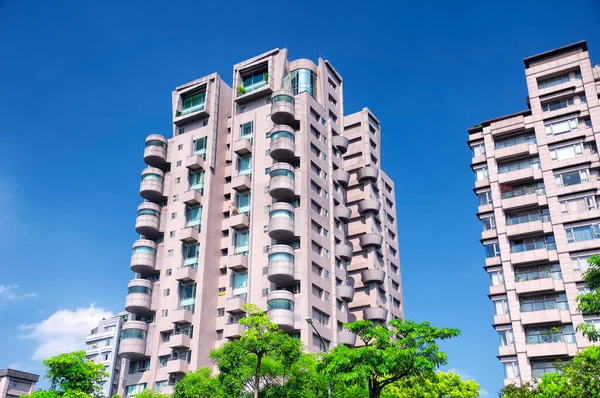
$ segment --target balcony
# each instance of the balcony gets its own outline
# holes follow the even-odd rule
[[[530,168],[527,168],[519,170],[498,174],[498,179],[500,184],[511,182],[515,182],[527,180],[542,180],[542,171],[539,169]]]
[[[338,285],[337,288],[337,297],[345,301],[352,301],[354,297],[354,294],[355,290],[353,286],[349,285]]]
[[[189,190],[184,192],[181,196],[181,201],[185,204],[189,206],[196,206],[201,204],[202,202],[202,195],[200,191],[196,190]]]
[[[180,324],[191,324],[193,316],[192,312],[186,309],[179,309],[170,311],[169,312],[168,318],[171,323]]]
[[[534,144],[530,144],[526,142],[502,148],[498,148],[494,150],[494,156],[496,160],[502,160],[514,157],[537,154],[538,152],[537,146]]]
[[[289,332],[295,329],[294,314],[293,308],[294,306],[294,296],[290,291],[283,290],[270,291],[267,297],[268,309],[268,316],[276,325],[285,332]]]
[[[190,338],[187,334],[179,333],[181,334],[171,335],[168,344],[168,346],[172,348],[185,348],[189,349],[190,347]]]
[[[285,285],[294,282],[294,249],[287,245],[274,245],[269,248],[268,255],[268,270],[267,277],[270,282],[280,285]]]
[[[571,318],[568,310],[550,309],[546,310],[525,312],[521,312],[521,323],[524,325],[536,324],[555,323],[571,323]]]
[[[289,164],[280,162],[274,164],[270,169],[270,181],[269,188],[271,197],[277,200],[285,200],[292,199],[295,195],[295,178],[294,167]]]
[[[557,257],[556,250],[549,250],[546,248],[541,248],[539,249],[519,252],[510,254],[510,258],[513,265],[520,264],[536,262],[545,262],[558,259]]]
[[[365,233],[367,234],[360,235],[359,238],[359,243],[361,247],[361,248],[365,249],[370,247],[381,248],[383,240],[383,236],[377,233]]]
[[[351,244],[347,243],[340,243],[335,245],[335,252],[336,254],[340,259],[348,261],[352,259],[353,252],[353,248]]]
[[[148,167],[142,173],[142,180],[140,184],[140,196],[145,199],[154,202],[162,200],[163,196],[163,190],[164,172],[158,168]]]
[[[192,155],[188,157],[187,157],[185,161],[185,167],[192,171],[197,171],[204,170],[204,160],[202,156],[198,155]]]
[[[232,297],[227,299],[225,307],[225,311],[231,314],[240,314],[245,313],[244,306],[246,303],[246,299],[242,297]]]
[[[264,98],[272,95],[273,91],[274,81],[273,73],[267,73],[272,68],[268,68],[266,64],[263,72],[253,72],[249,74],[254,76],[248,77],[244,71],[242,71],[240,77],[236,78],[236,86],[237,94],[233,100],[240,105],[242,105],[260,98]]]
[[[356,344],[356,334],[344,329],[345,330],[338,331],[338,343],[341,344],[351,347],[354,347]]]
[[[517,294],[523,294],[535,292],[552,291],[563,291],[565,290],[563,281],[560,279],[554,279],[549,277],[535,280],[532,280],[515,282],[515,288]]]
[[[234,152],[240,156],[244,156],[252,153],[252,140],[250,139],[242,139],[238,140],[233,143],[233,148]]]
[[[372,283],[383,284],[385,281],[386,274],[383,270],[375,269],[369,269],[367,270],[363,270],[361,273],[361,278],[364,284]]]
[[[132,279],[128,285],[128,292],[125,303],[125,311],[138,314],[145,314],[151,312],[151,304],[152,282],[144,279]]]
[[[240,338],[243,333],[245,330],[245,326],[238,323],[229,323],[224,326],[223,334],[224,338],[230,339],[235,339]]]
[[[290,125],[294,123],[295,119],[295,101],[292,93],[286,90],[278,90],[273,93],[271,99],[271,119],[275,124],[286,125]]]
[[[365,308],[363,311],[363,318],[366,320],[385,322],[387,318],[387,309],[380,307],[368,307],[370,308]]]
[[[248,257],[244,255],[240,254],[235,255],[229,256],[228,261],[228,268],[234,270],[238,271],[243,270],[247,270],[248,268]]]
[[[272,239],[280,241],[287,241],[293,239],[295,235],[294,216],[294,208],[291,204],[283,202],[279,202],[272,205],[269,214],[268,234]]]
[[[180,267],[175,270],[175,277],[177,281],[184,282],[190,282],[195,281],[197,273],[197,272],[194,268],[190,267]]]
[[[359,182],[370,181],[377,181],[378,175],[378,169],[375,168],[371,166],[366,166],[357,170],[357,178]]]
[[[146,338],[148,327],[144,322],[136,321],[128,321],[123,323],[119,348],[119,355],[120,357],[132,360],[144,358],[146,355]]]
[[[333,171],[333,179],[339,184],[344,187],[347,187],[349,182],[350,176],[350,174],[346,171],[340,168]]]
[[[548,357],[571,356],[576,356],[578,349],[575,343],[570,344],[564,341],[560,341],[556,342],[535,344],[526,344],[527,356],[530,357]]]
[[[232,178],[232,188],[237,191],[240,192],[246,191],[251,189],[251,181],[249,176],[247,175],[239,175]]]
[[[130,269],[134,272],[144,274],[154,272],[156,263],[156,252],[157,244],[150,240],[141,239],[134,242],[130,264]]]
[[[547,204],[547,199],[545,195],[546,193],[544,188],[528,187],[515,189],[502,193],[502,207],[506,210],[536,206],[542,206]]]
[[[161,209],[157,204],[149,202],[144,202],[138,206],[137,210],[137,214],[135,228],[136,232],[141,235],[150,236],[155,236],[159,234],[159,217]]]
[[[147,137],[145,143],[144,158],[144,162],[150,166],[155,167],[162,167],[165,165],[167,156],[167,140],[163,136],[156,134],[152,134]]]
[[[510,314],[503,314],[499,315],[494,315],[494,319],[493,324],[496,325],[507,324],[511,323]]]
[[[536,220],[532,221],[518,224],[508,225],[506,227],[506,232],[507,236],[512,237],[523,235],[527,235],[537,233],[548,232],[548,233],[552,231],[552,225],[548,222],[543,224],[542,220]]]
[[[510,356],[514,356],[517,355],[516,352],[516,348],[515,344],[511,344],[509,345],[503,346],[499,346],[499,352],[498,357]]]
[[[188,244],[197,243],[199,239],[199,232],[197,228],[195,227],[186,227],[181,230],[180,235],[180,240],[183,242]]]
[[[338,149],[342,154],[346,153],[348,148],[349,142],[348,138],[338,135],[334,135],[332,138],[332,145]]]
[[[244,213],[241,213],[230,217],[229,221],[230,223],[230,227],[236,230],[246,229],[250,227],[249,226],[250,220],[248,215]]]
[[[209,117],[210,102],[213,83],[207,82],[203,82],[190,87],[185,88],[182,92],[178,92],[181,96],[177,95],[176,109],[172,122],[178,126]]]
[[[362,200],[358,202],[358,210],[361,215],[363,215],[366,213],[379,213],[380,208],[381,204],[378,200],[374,199],[368,198]]]
[[[271,131],[270,155],[276,162],[287,162],[292,161],[295,157],[295,131],[290,127],[282,125],[275,125]]]
[[[338,205],[334,207],[334,216],[340,220],[341,221],[346,223],[350,221],[352,212],[349,208],[343,205]]]
[[[188,369],[188,364],[187,360],[181,359],[171,359],[167,362],[166,369],[166,373],[171,374],[180,374],[187,373]]]

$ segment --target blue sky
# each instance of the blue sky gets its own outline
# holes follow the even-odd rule
[[[72,345],[96,318],[123,309],[125,286],[132,275],[128,267],[131,245],[135,238],[134,223],[144,139],[150,133],[170,134],[170,93],[174,86],[217,71],[230,83],[233,64],[276,47],[289,47],[289,58],[327,58],[344,77],[346,113],[368,106],[382,122],[382,165],[396,182],[402,272],[406,317],[430,321],[435,325],[461,328],[462,337],[443,345],[449,356],[449,367],[476,379],[492,397],[501,386],[504,373],[497,359],[497,336],[491,327],[492,307],[487,297],[488,278],[482,268],[484,260],[476,211],[466,129],[483,120],[526,109],[523,57],[587,38],[592,60],[600,58],[600,5],[592,1],[534,1],[411,2],[306,2],[292,6],[283,2],[171,2],[136,1],[122,2],[0,0],[0,159],[0,368],[12,365],[40,372],[39,358],[56,348]]]

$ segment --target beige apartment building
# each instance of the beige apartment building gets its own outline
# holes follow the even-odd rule
[[[12,369],[9,368],[0,370],[0,398],[17,398],[23,395],[28,395],[34,392],[36,384],[39,380],[39,375]]]
[[[472,149],[472,167],[476,180],[474,190],[479,200],[478,216],[482,224],[481,240],[486,252],[485,269],[490,275],[489,295],[495,310],[493,326],[499,334],[499,358],[505,368],[505,384],[525,382],[553,370],[555,360],[566,360],[591,343],[574,330],[582,322],[594,323],[600,327],[600,320],[577,312],[576,296],[586,289],[581,276],[587,268],[587,257],[600,253],[600,158],[597,151],[600,138],[600,110],[598,96],[600,89],[600,67],[592,68],[586,42],[582,41],[524,59],[528,96],[528,110],[486,121],[469,130],[469,144]]]
[[[180,86],[172,94],[173,134],[171,138],[154,134],[146,137],[140,196],[135,229],[141,236],[134,242],[130,267],[135,275],[128,285],[125,307],[132,316],[123,324],[119,352],[125,361],[120,392],[129,397],[144,389],[172,392],[172,385],[188,371],[212,364],[208,357],[210,350],[239,337],[244,329],[239,323],[246,303],[257,304],[282,330],[301,339],[309,351],[326,350],[338,344],[355,345],[357,337],[341,328],[345,322],[364,318],[379,322],[403,317],[403,307],[393,181],[381,170],[380,122],[368,108],[344,117],[342,77],[327,60],[319,59],[317,64],[307,59],[287,60],[287,49],[275,49],[233,66],[233,90],[215,73]],[[311,318],[324,344],[305,319]]]

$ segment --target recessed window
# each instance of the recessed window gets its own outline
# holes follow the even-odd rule
[[[176,166],[177,167],[181,167],[182,165],[182,161],[177,161]]]

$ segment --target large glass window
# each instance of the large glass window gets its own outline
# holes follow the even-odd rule
[[[589,180],[589,172],[586,168],[582,170],[578,170],[559,174],[555,175],[556,183],[558,187],[562,187],[574,185],[590,181]]]
[[[525,281],[529,281],[547,278],[550,278],[558,280],[562,279],[561,269],[559,264],[554,264],[550,265],[538,265],[519,268],[515,269],[515,280],[518,282]]]
[[[155,255],[156,252],[154,248],[150,247],[142,246],[136,246],[138,247],[134,247],[132,251],[133,254],[146,254]]]
[[[140,293],[145,294],[151,294],[151,289],[147,287],[143,286],[132,286],[127,289],[128,294]]]
[[[295,138],[294,134],[291,133],[286,131],[277,131],[272,133],[270,138],[273,140],[274,139],[281,138],[285,138],[289,139],[293,141],[295,140]]]
[[[499,174],[531,168],[532,169],[540,169],[540,163],[539,158],[535,157],[535,158],[528,159],[510,163],[499,165],[498,170]]]
[[[517,239],[510,242],[511,246],[511,253],[517,253],[534,250],[546,248],[548,250],[556,250],[555,240],[553,235],[549,235],[545,236],[541,236],[521,239]]]
[[[317,92],[318,82],[317,75],[309,69],[298,69],[289,73],[284,79],[283,85],[286,90],[290,91],[294,94],[298,94],[302,92],[308,92],[313,98],[317,99]]]
[[[504,284],[504,280],[503,271],[501,270],[497,270],[495,271],[489,271],[491,287],[492,286],[500,286]]]
[[[199,230],[202,223],[202,206],[195,206],[197,207],[193,207],[187,208],[186,214],[187,224],[188,227],[195,227]]]
[[[198,190],[202,192],[204,187],[204,181],[205,173],[202,169],[202,171],[196,172],[191,172],[189,176],[190,186],[190,190]]]
[[[564,73],[564,74],[539,81],[538,84],[539,89],[543,89],[555,86],[563,83],[567,83],[570,79],[570,73]],[[581,79],[581,75],[578,71],[574,73],[574,78]]]
[[[236,232],[235,235],[235,253],[237,254],[247,252],[249,249],[249,234],[248,230],[243,232]]]
[[[483,232],[496,229],[495,217],[493,216],[486,216],[488,217],[483,217],[481,218],[482,228]]]
[[[267,302],[268,306],[268,310],[283,309],[293,311],[294,309],[294,302],[286,299],[272,299]]]
[[[600,225],[596,224],[589,225],[570,228],[565,229],[567,235],[568,243],[572,243],[598,239],[600,238]]]
[[[502,315],[509,314],[509,310],[508,301],[507,299],[500,299],[498,300],[494,300],[493,302],[495,310],[495,315]]]
[[[149,370],[150,366],[150,359],[143,359],[145,360],[131,361],[130,360],[129,370],[129,374],[140,373]]]
[[[496,141],[495,144],[495,148],[498,149],[502,148],[509,147],[523,143],[536,144],[536,137],[534,132],[524,134]]]
[[[166,143],[160,140],[149,140],[145,142],[145,147],[156,146],[166,148]]]
[[[519,367],[517,361],[511,361],[509,362],[503,362],[505,373],[505,378],[512,379],[516,379],[520,377]]]
[[[561,211],[563,213],[575,213],[594,210],[598,208],[597,203],[596,197],[593,195],[577,198],[564,200],[560,201]]]
[[[196,293],[196,283],[190,283],[188,284],[180,284],[179,289],[179,307],[182,309],[186,309],[194,312],[196,299],[195,297]]]
[[[184,115],[198,111],[204,109],[205,104],[206,92],[202,92],[183,98],[183,105],[181,114]]]
[[[142,181],[147,180],[152,180],[163,181],[163,177],[161,175],[153,173],[146,173],[142,175]]]
[[[476,181],[482,181],[488,179],[488,169],[487,167],[483,167],[474,170]]]
[[[491,191],[487,191],[483,192],[477,193],[478,200],[479,202],[479,206],[488,205],[488,204],[492,204],[492,198]]]
[[[514,337],[513,330],[511,329],[507,329],[505,330],[499,330],[498,332],[499,336],[500,346],[507,346],[513,344],[514,344]]]
[[[555,361],[542,361],[544,360],[538,361],[532,360],[531,363],[532,373],[532,377],[536,378],[540,378],[544,373],[552,373],[558,371],[555,365]]]
[[[485,146],[483,142],[478,143],[474,144],[471,145],[472,157],[477,157],[485,155]]]
[[[288,102],[294,104],[294,98],[288,95],[284,95],[283,94],[279,95],[272,97],[271,102],[272,103],[280,102],[281,101]]]
[[[282,169],[278,169],[270,171],[270,177],[273,178],[279,176],[284,176],[294,179],[294,172],[290,170]]]
[[[159,214],[159,212],[157,210],[144,208],[145,209],[140,209],[137,211],[137,215],[140,216],[145,215],[158,216]]]
[[[294,214],[292,211],[286,210],[272,210],[269,214],[269,218],[285,217],[286,218],[294,219]]]
[[[506,216],[506,221],[507,225],[514,225],[526,223],[541,220],[542,222],[546,222],[550,221],[550,214],[548,208],[543,208],[545,209],[540,209],[526,212],[518,213],[514,213]]]
[[[131,385],[126,387],[126,398],[134,398],[135,396],[136,395],[140,393],[146,389],[146,383],[140,383],[142,384]]]
[[[199,244],[192,244],[190,245],[184,245],[183,248],[184,266],[189,267],[196,269],[198,262],[199,248]]]
[[[207,142],[207,137],[203,137],[193,141],[193,153],[196,155],[201,155],[205,160],[206,156]]]
[[[553,111],[565,108],[574,104],[574,97],[568,97],[570,98],[566,98],[549,102],[542,104],[542,110],[545,112]]]
[[[579,156],[583,156],[584,152],[582,143],[576,143],[578,144],[573,144],[556,148],[550,150],[550,156],[552,161],[557,161],[570,159]]]
[[[146,337],[146,333],[144,330],[136,329],[126,329],[122,331],[121,335],[121,339],[135,338],[138,339],[145,339]]]
[[[250,212],[250,200],[251,196],[249,191],[244,193],[238,193],[236,196],[236,203],[237,209],[239,213],[246,213],[246,214]]]
[[[484,246],[486,254],[486,258],[499,257],[500,257],[500,250],[499,243],[495,242],[497,243],[494,243],[484,244]]]
[[[294,262],[294,257],[292,254],[280,252],[278,253],[273,253],[268,256],[268,258],[269,262],[276,261],[285,261]]]
[[[574,270],[579,271],[587,271],[589,267],[589,261],[588,263],[589,258],[593,255],[587,255],[583,256],[579,256],[571,257],[572,265]],[[599,255],[597,254],[592,254],[595,255]]]
[[[242,76],[242,86],[244,90],[243,94],[257,89],[267,84],[268,82],[268,74],[266,69],[261,70],[249,73]]]
[[[566,294],[550,294],[525,297],[520,298],[520,311],[525,312],[540,311],[554,309],[564,310],[568,310],[569,308],[567,299]]]
[[[561,342],[575,343],[575,337],[574,330],[572,325],[566,325],[562,326],[552,326],[530,327],[525,328],[526,344],[541,344]]]
[[[570,118],[570,119],[549,123],[545,125],[545,130],[547,135],[557,135],[569,132],[578,129],[579,125],[578,118]]]
[[[247,155],[249,156],[239,157],[237,162],[238,168],[238,173],[241,175],[246,175],[251,174],[252,170],[252,155]]]
[[[251,121],[240,125],[240,139],[248,139],[253,137],[253,121]]]

